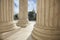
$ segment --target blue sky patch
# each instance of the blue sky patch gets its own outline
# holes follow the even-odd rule
[[[28,0],[28,11],[32,11],[34,9],[36,12],[36,0]],[[14,11],[15,15],[17,13],[19,13],[19,0],[14,0]]]

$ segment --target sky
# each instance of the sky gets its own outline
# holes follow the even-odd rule
[[[36,0],[28,0],[28,11],[32,11],[34,9],[36,12]],[[14,14],[19,13],[19,0],[14,0]]]

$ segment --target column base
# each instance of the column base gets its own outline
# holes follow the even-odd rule
[[[17,24],[17,26],[19,26],[23,28],[27,26],[28,25],[28,21],[26,20],[27,21],[23,20],[19,20]]]
[[[13,35],[14,35],[19,32],[19,30],[21,30],[21,28],[19,28],[8,32],[0,33],[0,40],[12,40],[15,39]],[[12,38],[10,38],[11,36]],[[13,36],[13,37],[12,36]]]
[[[55,29],[51,28],[47,28],[49,29],[45,28],[40,28],[44,26],[39,27],[41,26],[35,25],[35,27],[32,32],[32,37],[37,40],[60,40],[60,30],[53,28]]]
[[[13,23],[15,22],[4,22],[6,23],[2,22],[4,23],[0,23],[0,33],[2,33],[14,30],[20,28],[16,26],[17,25]]]

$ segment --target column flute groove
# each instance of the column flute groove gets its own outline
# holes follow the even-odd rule
[[[37,0],[37,20],[34,28],[32,32],[32,35],[33,39],[40,40],[60,40],[60,0]]]
[[[13,0],[0,0],[0,33],[11,31],[17,29],[17,28],[14,23],[13,20],[13,16],[14,18],[13,13],[14,15],[13,11],[13,7],[14,5],[13,4]]]
[[[20,5],[19,10],[19,16],[18,14],[19,18],[19,22],[18,20],[17,26],[24,27],[26,27],[28,23],[28,19],[27,21],[28,17],[28,0],[19,0],[19,7]]]

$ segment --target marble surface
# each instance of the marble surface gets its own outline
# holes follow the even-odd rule
[[[8,32],[2,34],[2,39],[7,40],[30,40],[32,38],[30,37],[29,39],[29,35],[30,36],[32,31],[34,27],[35,21],[30,21],[27,27],[25,28],[21,28]]]

